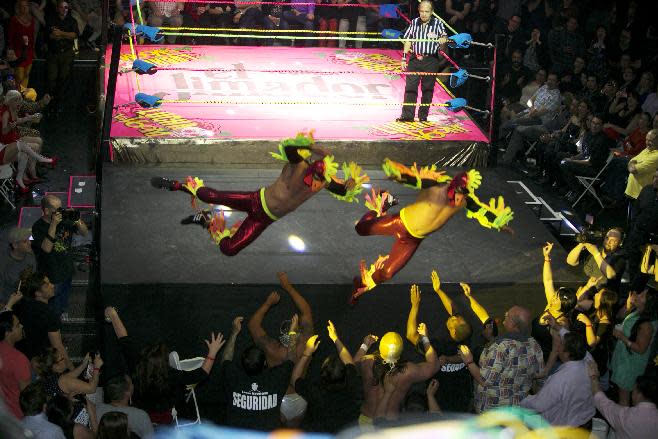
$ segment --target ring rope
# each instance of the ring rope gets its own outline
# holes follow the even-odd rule
[[[184,104],[203,104],[226,105],[331,105],[342,106],[346,105],[355,106],[394,106],[396,107],[400,105],[409,106],[422,106],[449,107],[450,105],[446,103],[427,103],[429,104],[403,103],[367,102],[326,102],[304,101],[249,101],[227,100],[168,100],[164,99],[159,102],[165,103]]]
[[[341,75],[345,74],[366,75],[384,75],[388,74],[395,75],[407,75],[430,76],[450,76],[454,73],[446,72],[420,72],[388,70],[386,71],[333,71],[311,70],[279,69],[266,69],[262,70],[248,69],[218,68],[199,69],[179,67],[158,67],[158,71],[183,71],[202,72],[206,71],[221,72],[243,72],[262,73],[285,74],[322,74],[330,75],[334,74]]]
[[[311,36],[299,36],[277,35],[257,35],[251,34],[243,35],[216,33],[177,32],[161,32],[162,35],[191,36],[199,36],[225,38],[247,38],[264,39],[269,38],[278,39],[301,40],[335,40],[358,41],[383,42],[398,41],[389,39],[379,38],[328,36],[319,36],[315,37]],[[437,39],[405,39],[404,41],[414,42],[433,41]]]
[[[262,5],[268,5],[289,6],[293,5],[289,2],[279,1],[247,1],[217,0],[206,0],[198,3],[209,4],[221,4],[234,5],[238,4],[241,6],[245,5],[247,6],[251,5],[255,6]],[[356,3],[354,4],[330,4],[322,4],[321,7],[359,7],[367,9],[372,9],[376,10],[379,9],[377,5],[361,4]],[[145,2],[177,3],[189,3],[185,1],[181,2],[177,0],[142,0]],[[298,3],[294,3],[294,6],[310,5],[319,6],[314,2],[302,2]],[[193,4],[198,2],[189,2]]]
[[[287,30],[275,29],[236,28],[209,28],[187,27],[159,27],[160,30],[167,31],[184,30],[207,31],[242,32],[250,32],[248,31],[264,33],[308,33],[331,34],[336,34],[340,35],[344,34],[367,35],[374,35],[381,36],[381,32],[375,32],[343,31],[324,31],[314,30],[292,29]]]

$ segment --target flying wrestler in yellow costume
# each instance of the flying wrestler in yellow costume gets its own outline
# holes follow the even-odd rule
[[[473,192],[481,185],[481,174],[475,170],[461,173],[453,178],[442,171],[437,171],[435,166],[419,168],[415,163],[411,168],[386,158],[382,167],[387,176],[397,182],[421,190],[415,202],[403,208],[399,214],[389,215],[385,212],[397,202],[390,194],[384,191],[377,193],[373,190],[372,196],[366,196],[366,206],[370,209],[355,226],[357,233],[362,236],[373,235],[390,235],[396,238],[389,255],[381,257],[367,270],[365,261],[361,261],[361,277],[354,277],[354,288],[349,302],[354,303],[360,295],[389,280],[409,261],[424,238],[439,229],[455,214],[463,208],[467,209],[467,217],[476,219],[482,226],[498,230],[512,230],[505,226],[514,218],[512,210],[505,206],[503,198],[491,199],[488,204],[482,203]]]

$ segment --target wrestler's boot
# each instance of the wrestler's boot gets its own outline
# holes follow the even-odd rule
[[[361,295],[377,286],[377,284],[373,278],[373,274],[379,269],[383,268],[384,264],[389,257],[388,255],[384,256],[380,255],[376,261],[367,270],[365,260],[361,260],[360,265],[360,277],[353,277],[353,290],[347,302],[351,305],[355,305]]]
[[[398,204],[399,200],[386,190],[382,189],[377,190],[376,192],[374,188],[371,190],[371,194],[367,194],[365,197],[365,206],[370,210],[376,213],[377,217],[383,216],[390,208]]]
[[[159,189],[164,189],[168,190],[173,191],[183,190],[183,185],[179,181],[175,180],[171,180],[167,178],[163,177],[153,177],[151,180],[151,184],[154,188]]]
[[[211,209],[203,209],[198,212],[183,219],[179,222],[183,225],[196,224],[201,226],[206,229],[208,228],[211,222],[213,215]]]

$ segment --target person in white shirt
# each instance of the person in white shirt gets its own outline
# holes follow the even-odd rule
[[[25,416],[21,422],[25,428],[31,431],[34,439],[66,439],[62,429],[58,426],[48,421],[45,413],[46,401],[47,398],[42,383],[36,382],[30,384],[21,391],[19,400],[21,408]]]
[[[590,381],[586,357],[587,347],[584,335],[577,333],[566,333],[562,340],[562,345],[558,352],[558,356],[563,363],[554,374],[550,375],[543,387],[537,394],[528,396],[520,402],[520,406],[538,412],[552,425],[583,427],[588,428],[595,413],[592,393],[587,390]]]
[[[100,403],[96,404],[97,419],[100,419],[105,413],[112,412],[120,412],[127,415],[127,420],[130,431],[142,439],[150,438],[154,434],[153,426],[148,415],[144,410],[130,406],[130,401],[132,397],[134,390],[133,382],[129,376],[124,374],[119,376],[114,377],[108,380],[104,387],[104,392],[110,404]]]

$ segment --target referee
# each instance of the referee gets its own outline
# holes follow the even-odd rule
[[[402,61],[402,70],[417,72],[436,73],[439,69],[439,59],[438,54],[439,50],[444,50],[448,38],[443,23],[437,18],[432,16],[433,10],[433,3],[428,0],[422,0],[419,5],[419,13],[420,17],[413,20],[403,36],[404,40],[415,39],[431,40],[433,41],[404,42]],[[401,116],[396,121],[401,122],[414,122],[418,93],[418,87],[420,82],[422,91],[421,104],[430,104],[432,100],[436,77],[432,75],[406,75],[404,102],[412,105],[403,105]],[[418,112],[418,117],[421,122],[427,121],[430,106],[421,106]],[[409,62],[407,67],[407,57],[409,57]]]

